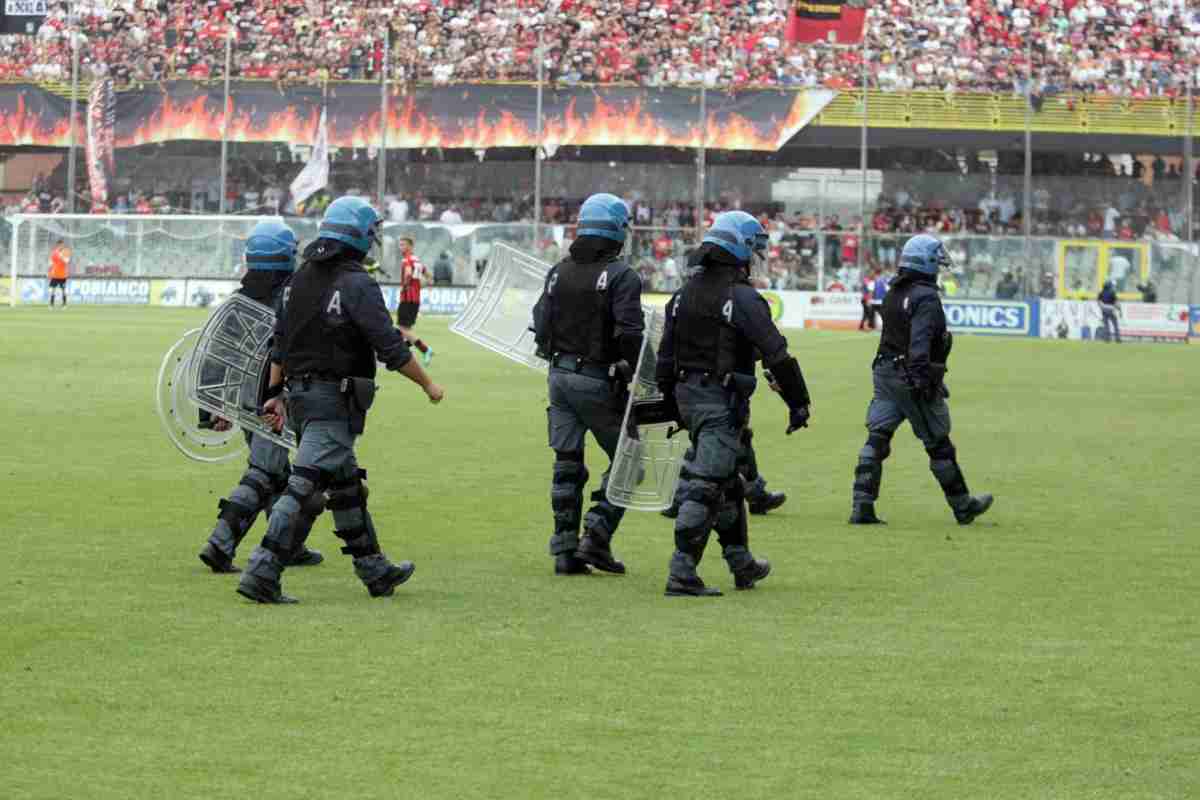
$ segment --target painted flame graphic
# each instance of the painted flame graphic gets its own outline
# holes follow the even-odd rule
[[[803,127],[833,98],[834,92],[798,92],[791,95],[787,115],[755,119],[732,110],[710,110],[703,132],[699,119],[690,121],[655,113],[646,95],[634,95],[630,101],[613,100],[598,91],[587,101],[575,96],[543,119],[543,138],[548,146],[647,146],[697,148],[702,141],[711,149],[774,152]],[[388,148],[469,148],[534,147],[537,141],[536,122],[491,101],[464,112],[441,111],[436,103],[420,102],[414,93],[392,96],[386,122]],[[117,125],[116,147],[130,147],[179,140],[221,141],[223,124],[220,100],[206,93],[180,100],[166,93],[144,120]],[[236,93],[231,100],[228,137],[231,142],[270,142],[313,143],[320,117],[320,105],[311,102],[282,105],[279,109],[261,110],[249,103],[238,104]],[[11,114],[0,110],[0,145],[66,146],[70,124],[64,118],[47,127],[39,115],[27,111],[22,95]],[[329,128],[330,146],[368,148],[379,145],[381,124],[379,109],[366,113],[351,113],[331,97]]]
[[[127,147],[177,140],[220,141],[222,137],[223,114],[219,104],[210,104],[208,96],[199,96],[183,103],[177,103],[165,95],[161,107],[133,130],[117,139],[117,147]],[[314,137],[319,118],[319,108],[309,112],[299,112],[292,105],[257,122],[254,108],[239,110],[232,106],[229,121],[229,140],[235,142],[267,142],[276,141],[310,143]]]
[[[0,145],[26,145],[66,147],[70,142],[70,123],[69,114],[64,113],[56,120],[48,121],[41,115],[30,111],[26,106],[24,92],[17,96],[15,108],[9,113],[0,108]],[[84,128],[82,119],[77,119],[76,132],[77,143],[81,143]]]

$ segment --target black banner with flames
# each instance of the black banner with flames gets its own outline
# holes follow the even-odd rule
[[[271,82],[233,82],[230,97],[228,136],[230,142],[278,142],[312,144],[323,104],[327,109],[330,147],[378,147],[383,124],[388,148],[458,148],[533,147],[537,143],[536,86],[458,85],[434,87],[398,87],[389,94],[386,121],[382,116],[379,87],[367,84],[330,84],[326,92],[316,86],[279,87]],[[545,89],[543,100],[543,141],[549,146],[706,146],[713,149],[776,151],[818,114],[836,95],[831,90],[707,92],[705,121],[699,120],[699,90],[690,88],[575,88]],[[113,141],[116,148],[183,140],[221,141],[224,116],[222,84],[179,81],[116,93],[113,117]],[[0,85],[0,146],[67,146],[69,139],[69,101],[31,84]],[[77,119],[76,142],[82,144],[85,119]]]

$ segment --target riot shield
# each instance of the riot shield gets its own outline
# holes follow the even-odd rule
[[[189,366],[191,400],[199,407],[234,423],[244,429],[290,449],[295,449],[297,444],[294,432],[287,428],[277,435],[258,414],[269,376],[271,340],[276,317],[271,309],[236,292],[217,308],[200,333]]]
[[[538,370],[546,370],[547,362],[537,356],[532,325],[532,310],[542,292],[546,276],[551,266],[502,242],[496,242],[492,247],[488,265],[463,311],[450,327],[452,331],[480,345],[512,360]]]
[[[607,488],[607,498],[613,504],[633,510],[656,511],[666,509],[671,505],[688,445],[687,434],[679,430],[677,422],[659,420],[653,413],[663,398],[655,380],[657,350],[661,341],[665,319],[662,310],[646,310],[646,332],[630,392],[621,433],[611,468]]]
[[[201,462],[218,463],[240,457],[246,449],[245,440],[240,429],[235,426],[226,431],[212,430],[212,415],[199,408],[191,398],[194,393],[191,381],[192,358],[201,333],[201,329],[193,329],[185,334],[165,355],[160,368],[156,388],[156,407],[163,428],[172,444],[187,457]]]

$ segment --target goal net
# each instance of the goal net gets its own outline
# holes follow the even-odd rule
[[[218,300],[242,271],[246,237],[262,217],[247,216],[115,215],[15,215],[0,220],[0,273],[9,275],[0,279],[0,297],[12,303],[40,303],[45,297],[50,252],[60,240],[71,249],[69,296],[84,302],[148,302],[185,305],[207,305],[206,296]],[[383,230],[382,273],[377,276],[384,285],[398,283],[400,242],[404,237],[412,240],[417,257],[433,272],[437,266],[438,283],[459,286],[475,284],[497,241],[532,250],[533,226],[528,224],[487,224],[385,223]],[[302,247],[317,236],[318,219],[289,217],[285,221],[294,229]],[[555,228],[556,237],[561,241],[562,227]]]

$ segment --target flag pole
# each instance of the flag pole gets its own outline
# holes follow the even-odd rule
[[[70,37],[72,53],[71,76],[70,121],[68,151],[68,172],[66,198],[67,213],[74,213],[76,206],[75,189],[76,167],[76,126],[79,62],[80,40],[82,36],[77,19],[78,10],[76,2],[72,1],[69,7],[68,29]],[[11,291],[16,292],[15,282]]]
[[[232,27],[227,31],[225,39],[223,104],[219,188],[219,211],[222,215],[226,213],[228,139],[230,92],[231,53],[234,31]]]
[[[540,230],[542,214],[542,198],[543,118],[544,66],[545,55],[544,30],[548,20],[549,10],[547,9],[538,30],[537,59],[536,112],[536,127],[533,224],[533,246],[535,254],[540,252]]]
[[[389,23],[385,28],[380,89],[380,126],[378,160],[377,191],[377,207],[380,214],[386,216],[386,208],[384,204],[384,199],[386,191],[386,156],[388,113],[388,77],[389,69],[391,28]]]
[[[857,252],[857,267],[861,276],[865,265],[867,200],[868,190],[868,128],[869,93],[868,78],[868,53],[866,30],[862,32],[860,49],[862,100],[862,122],[860,136],[860,161],[861,183],[859,241]]]

